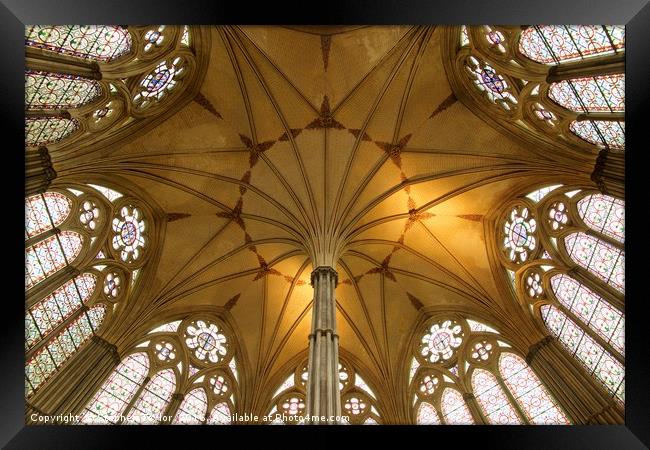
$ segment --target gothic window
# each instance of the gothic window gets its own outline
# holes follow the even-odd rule
[[[28,70],[25,74],[25,109],[39,109],[76,108],[85,105],[101,95],[102,91],[100,86],[96,81],[76,76],[38,71]]]
[[[105,306],[97,305],[79,316],[59,333],[46,342],[30,355],[26,362],[26,395],[30,395],[40,387],[71,356],[86,342],[102,323],[105,313]]]
[[[343,358],[339,358],[339,389],[341,393],[341,414],[349,419],[342,424],[366,425],[381,423],[381,417],[376,405],[376,396],[374,392],[358,373],[356,369]],[[287,377],[274,393],[272,401],[272,406],[268,415],[270,424],[301,424],[305,422],[303,418],[306,413],[306,393],[308,378],[308,361],[304,360],[292,374]]]
[[[78,120],[59,117],[45,117],[31,116],[26,118],[25,123],[25,142],[27,146],[45,145],[58,142],[79,128]]]
[[[625,150],[625,76],[624,72],[625,28],[621,26],[594,25],[558,26],[530,26],[522,30],[517,26],[461,26],[460,46],[456,47],[456,70],[464,82],[468,73],[475,86],[490,102],[499,104],[508,113],[520,113],[511,124],[528,137],[532,131],[543,139],[552,138],[561,146],[573,148]],[[536,81],[544,71],[547,80]],[[475,89],[467,86],[468,93],[476,93]],[[468,46],[470,34],[474,45]]]
[[[99,192],[84,186],[77,186],[64,189],[57,189],[25,198],[25,228],[26,306],[25,311],[26,393],[28,397],[36,393],[67,360],[78,351],[101,326],[114,310],[108,306],[120,301],[126,290],[124,285],[131,275],[123,266],[117,266],[115,257],[107,251],[110,233],[110,229],[104,217],[111,214],[113,206],[102,199]],[[102,254],[102,264],[96,264],[94,260]],[[67,267],[75,270],[62,270]]]
[[[594,192],[575,190],[566,186],[555,189],[534,205],[529,205],[538,216],[546,218],[539,231],[540,244],[544,247],[544,254],[538,259],[533,258],[527,269],[517,270],[509,260],[501,259],[508,271],[515,270],[515,291],[547,329],[585,368],[596,379],[620,402],[624,403],[624,367],[625,345],[624,333],[625,317],[623,312],[625,283],[624,272],[624,200]]]
[[[432,318],[426,326],[420,340],[416,342],[416,348],[410,371],[414,410],[417,424],[468,424],[481,423],[483,417],[491,424],[566,424],[570,422],[537,377],[524,361],[512,351],[511,346],[502,341],[498,331],[484,323],[459,316],[451,317]],[[430,359],[429,352],[423,352],[428,346],[433,328],[455,330],[456,343],[446,358]],[[473,414],[467,401],[474,401],[481,412],[482,418],[476,410]]]
[[[625,29],[621,26],[577,25],[551,25],[549,26],[535,26],[529,27],[522,32],[519,44],[519,48],[522,54],[537,62],[545,64],[559,64],[622,51],[625,45]]]
[[[25,42],[27,46],[44,49],[50,51],[80,58],[106,62],[113,60],[130,51],[131,47],[131,36],[125,28],[112,26],[99,26],[95,25],[87,26],[72,25],[62,26],[46,26],[36,25],[26,27]]]
[[[237,369],[229,335],[224,326],[215,319],[206,317],[190,317],[163,324],[151,330],[114,371],[84,409],[81,418],[81,423],[169,424],[230,424],[238,390],[237,381]],[[113,388],[116,382],[129,384],[129,389]],[[131,376],[123,373],[127,368]],[[175,403],[172,398],[180,399]]]

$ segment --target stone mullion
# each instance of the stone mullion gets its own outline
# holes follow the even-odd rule
[[[575,63],[565,63],[551,67],[546,79],[547,83],[551,83],[576,78],[605,75],[620,74],[625,72],[625,53],[610,55],[596,58],[592,58],[588,61],[582,61]]]
[[[37,149],[27,149],[25,152],[25,168],[26,172],[25,191],[25,197],[46,192],[52,181],[56,178],[57,174],[53,168],[51,159],[47,147],[41,147]]]
[[[128,414],[135,404],[140,397],[145,388],[151,380],[150,376],[145,377],[133,396],[128,402],[122,414],[123,417],[115,423],[120,425],[126,423],[126,418]]]
[[[484,425],[489,424],[489,422],[483,413],[477,400],[473,393],[463,393],[462,396],[476,424],[480,425]]]
[[[25,61],[25,66],[27,70],[32,70],[63,74],[83,77],[98,80],[102,79],[102,74],[97,63],[93,61],[87,61],[79,59],[73,59],[67,56],[49,52],[46,54],[43,50],[27,47],[25,49],[26,56]]]
[[[27,292],[25,304],[27,309],[33,307],[33,306],[62,285],[80,275],[80,271],[76,268],[72,266],[66,266],[45,279],[36,284],[36,285]]]
[[[185,394],[181,393],[175,393],[172,397],[163,414],[163,419],[162,424],[171,424],[177,412],[185,397]],[[169,417],[169,420],[166,422],[164,417]],[[208,412],[207,410],[206,415],[207,417]],[[205,418],[202,420],[205,421]]]
[[[104,380],[119,363],[119,357],[115,347],[98,336],[93,336],[64,366],[62,371],[57,373],[28,400],[33,408],[54,415],[76,414],[80,412],[101,385]]]
[[[575,424],[599,423],[608,424],[613,424],[623,423],[622,408],[618,407],[607,391],[587,372],[573,356],[567,354],[557,339],[548,336],[531,347],[526,358],[527,362],[562,408],[569,416]]]

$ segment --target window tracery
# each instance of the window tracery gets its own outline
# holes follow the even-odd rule
[[[114,206],[101,199],[98,192],[85,185],[62,189],[56,188],[45,193],[27,197],[25,201],[26,220],[25,224],[26,236],[25,249],[26,285],[25,343],[26,359],[26,395],[31,397],[74,354],[79,350],[113,313],[113,308],[107,307],[120,301],[125,292],[124,282],[129,279],[130,271],[116,259],[105,255],[103,250],[109,242],[109,226],[102,218],[111,213]],[[102,254],[102,264],[97,265],[94,261]]]
[[[529,207],[539,215],[547,218],[539,229],[539,238],[546,250],[541,259],[531,259],[528,267],[518,270],[506,257],[500,260],[508,271],[515,269],[515,291],[525,306],[567,350],[572,355],[620,402],[624,403],[624,368],[625,346],[624,333],[625,317],[623,312],[625,287],[624,264],[624,200],[587,190],[575,190],[567,185],[550,191],[544,199]]]
[[[57,148],[80,142],[87,144],[97,142],[108,136],[109,129],[114,133],[133,120],[143,123],[152,119],[155,112],[143,112],[155,103],[170,105],[166,98],[170,92],[179,93],[185,89],[182,85],[185,78],[191,78],[196,71],[197,51],[189,42],[193,31],[187,26],[168,26],[164,25],[119,27],[115,26],[28,26],[25,30],[25,44],[28,57],[25,75],[25,108],[27,113],[25,123],[25,147],[50,146]]]
[[[456,349],[448,359],[429,360],[420,350],[421,343],[417,342],[410,370],[413,374],[410,391],[413,396],[413,405],[417,424],[468,424],[481,423],[483,417],[490,423],[502,424],[527,423],[535,424],[542,423],[565,424],[570,422],[533,372],[500,336],[495,329],[481,322],[455,315],[430,318],[422,332],[422,341],[427,341],[433,324],[451,322],[460,328],[457,336],[461,339]],[[472,412],[467,402],[473,396],[481,411],[482,417]]]
[[[339,357],[339,389],[341,393],[341,414],[349,419],[345,424],[361,425],[366,424],[381,424],[381,417],[377,408],[376,395],[351,364],[344,359]],[[296,369],[278,388],[273,395],[272,406],[268,415],[271,424],[303,424],[306,411],[306,391],[308,379],[308,361],[304,360]]]
[[[154,328],[127,355],[85,407],[81,415],[81,423],[136,423],[157,424],[161,423],[184,424],[230,424],[237,396],[236,365],[231,344],[232,336],[217,318],[198,316],[169,322]],[[221,335],[220,346],[225,351],[217,358],[210,358],[211,351],[206,348],[211,340],[198,338],[203,331]],[[171,400],[175,394],[183,400],[174,406]],[[131,389],[121,389],[116,383],[128,384]],[[136,376],[124,374],[127,370]]]
[[[475,100],[486,111],[495,112],[509,118],[509,128],[524,136],[534,130],[540,138],[550,137],[563,147],[592,151],[596,149],[625,150],[625,88],[624,62],[625,48],[625,28],[621,26],[589,25],[567,26],[530,26],[526,28],[484,25],[480,26],[463,26],[452,51],[456,52],[456,71],[469,92],[473,93],[477,87],[489,101]],[[509,95],[507,99],[502,97],[506,91]],[[503,108],[493,108],[496,103]]]

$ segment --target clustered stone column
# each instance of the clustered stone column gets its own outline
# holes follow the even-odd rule
[[[485,419],[475,397],[472,393],[467,392],[462,394],[462,396],[468,408],[476,423],[476,424],[483,425],[489,423]]]
[[[39,423],[33,414],[53,416],[71,414],[78,414],[99,388],[104,381],[117,366],[120,360],[116,347],[98,336],[93,335],[87,343],[66,363],[63,371],[55,375],[26,402],[26,424]]]
[[[309,354],[307,396],[307,415],[314,419],[308,422],[314,424],[335,424],[334,416],[341,416],[341,404],[338,377],[338,336],[336,332],[336,304],[334,295],[338,280],[337,272],[331,267],[321,267],[316,268],[311,275],[311,283],[314,290],[314,294],[311,333],[309,337]]]
[[[53,168],[50,156],[47,147],[41,147],[37,149],[28,149],[25,153],[25,166],[26,174],[25,195],[28,196],[45,192],[57,175]]]
[[[526,360],[529,365],[571,418],[575,424],[624,424],[624,410],[608,392],[580,366],[576,360],[564,350],[558,340],[552,336],[547,336],[530,347]]]
[[[591,179],[596,183],[600,191],[606,195],[611,195],[623,199],[625,196],[625,161],[624,152],[619,152],[603,149],[598,155],[594,169],[591,175]]]

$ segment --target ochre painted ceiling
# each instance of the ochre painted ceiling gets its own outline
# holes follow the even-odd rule
[[[139,297],[143,319],[164,315],[165,311],[228,304],[258,390],[277,377],[291,359],[306,351],[310,329],[312,291],[309,277],[314,265],[334,264],[339,275],[337,320],[342,351],[354,356],[368,381],[391,384],[418,313],[418,306],[478,304],[505,313],[514,300],[500,295],[488,257],[484,215],[511,197],[513,188],[533,179],[540,157],[486,124],[453,96],[442,62],[441,28],[398,26],[376,27],[213,27],[209,67],[198,97],[156,128],[115,150],[96,165],[131,181],[169,214],[154,283]]]

